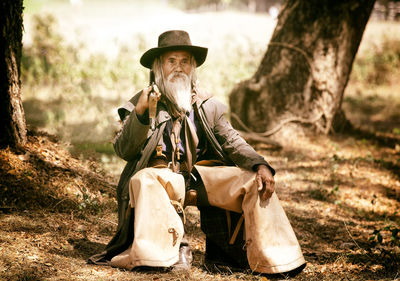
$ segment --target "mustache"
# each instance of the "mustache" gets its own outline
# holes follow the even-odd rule
[[[172,80],[174,78],[178,78],[189,79],[189,76],[187,74],[180,72],[171,72],[173,73],[169,74],[168,79],[168,81]]]

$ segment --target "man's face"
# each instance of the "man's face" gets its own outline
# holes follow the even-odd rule
[[[168,78],[170,74],[175,72],[178,73],[182,72],[188,76],[190,75],[192,68],[191,61],[191,56],[189,52],[185,51],[169,51],[171,52],[167,52],[162,55],[161,61],[164,77],[166,79]],[[175,78],[173,75],[171,78],[171,82],[175,82]]]
[[[162,86],[162,90],[166,96],[172,103],[176,105],[179,110],[186,111],[190,111],[191,107],[192,97],[191,85],[192,73],[194,69],[192,69],[191,58],[191,54],[186,51],[171,51],[163,54],[161,58],[161,66],[163,74],[163,82],[159,84]],[[157,76],[156,79],[157,82]]]

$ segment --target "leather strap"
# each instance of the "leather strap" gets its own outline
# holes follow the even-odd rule
[[[189,172],[192,170],[193,164],[196,160],[196,149],[199,141],[193,124],[186,114],[182,113],[174,122],[172,128],[171,136],[172,152],[171,160],[172,164],[172,170],[175,172],[179,172],[179,167],[178,163],[181,159],[180,158],[179,146],[180,140],[180,134],[182,127],[184,130],[185,144],[185,148],[187,171]]]
[[[234,244],[235,241],[237,237],[239,231],[241,227],[244,220],[244,215],[243,213],[239,220],[236,226],[233,234],[229,242],[230,245]]]

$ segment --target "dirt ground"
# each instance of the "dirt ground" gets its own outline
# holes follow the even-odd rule
[[[298,237],[308,266],[297,277],[279,276],[263,276],[249,272],[232,272],[228,269],[210,272],[203,264],[205,247],[204,236],[200,230],[199,213],[196,207],[187,207],[187,230],[194,255],[193,267],[191,273],[179,274],[171,272],[141,271],[128,272],[114,268],[89,265],[85,262],[89,256],[102,250],[116,229],[116,216],[115,183],[117,179],[106,175],[93,161],[81,161],[70,156],[64,145],[51,136],[41,133],[31,133],[26,150],[14,151],[8,149],[0,151],[0,280],[274,280],[279,279],[302,280],[398,280],[400,276],[400,260],[399,237],[390,242],[390,231],[400,227],[400,155],[399,136],[392,134],[380,135],[358,132],[352,134],[301,138],[284,148],[278,149],[262,143],[252,143],[257,150],[269,160],[276,170],[277,193]],[[374,230],[380,230],[382,242],[378,241],[373,235]]]

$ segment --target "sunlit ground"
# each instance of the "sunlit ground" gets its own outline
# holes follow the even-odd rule
[[[0,276],[7,280],[208,280],[271,280],[250,272],[217,271],[212,273],[204,266],[205,238],[200,229],[199,212],[194,206],[186,209],[186,232],[194,257],[192,270],[186,274],[168,272],[135,270],[131,272],[104,266],[87,265],[85,261],[90,255],[102,251],[115,232],[117,203],[115,197],[115,187],[107,182],[107,177],[103,177],[96,168],[96,163],[75,160],[57,144],[50,142],[48,137],[39,135],[31,138],[25,155],[19,155],[9,150],[0,150],[0,177],[6,180],[6,190],[0,189],[0,206],[12,206],[8,213],[5,207],[0,217]],[[278,170],[275,177],[277,193],[295,231],[307,262],[307,267],[298,277],[289,280],[307,281],[312,280],[395,280],[399,276],[400,250],[399,243],[391,245],[391,230],[399,228],[400,218],[397,213],[400,207],[399,152],[391,143],[381,143],[376,137],[368,140],[368,136],[318,136],[295,140],[280,151],[262,143],[253,143],[254,147]],[[378,243],[373,235],[374,229],[382,235],[382,243]],[[13,204],[5,202],[15,199]]]

